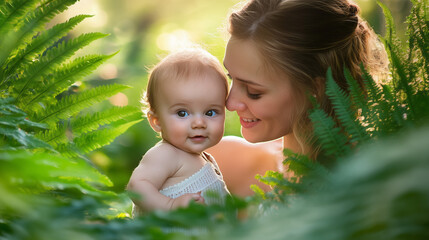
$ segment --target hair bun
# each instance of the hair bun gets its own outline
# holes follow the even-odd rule
[[[359,9],[358,8],[356,5],[352,4],[350,4],[348,10],[349,16],[356,16],[356,13],[357,15]]]

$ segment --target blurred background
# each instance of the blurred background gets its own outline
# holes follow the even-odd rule
[[[159,0],[155,1],[143,0],[82,0],[55,18],[54,22],[64,21],[79,14],[89,14],[94,16],[76,27],[74,33],[98,32],[109,33],[110,36],[99,40],[83,50],[87,54],[93,53],[110,54],[119,51],[119,53],[96,71],[85,84],[98,85],[108,82],[125,84],[133,87],[128,90],[116,95],[106,102],[95,108],[102,108],[110,104],[118,106],[132,105],[141,107],[139,102],[146,85],[148,69],[171,50],[197,43],[202,46],[222,61],[225,47],[228,37],[226,29],[228,13],[240,6],[240,0]],[[92,153],[88,156],[95,165],[114,182],[114,191],[119,192],[123,191],[133,170],[138,164],[143,154],[160,139],[145,120],[134,126],[108,146]],[[361,9],[361,14],[370,24],[378,34],[384,35],[384,19],[382,13],[375,0],[355,0]],[[409,12],[411,5],[410,0],[380,0],[391,9],[397,25],[397,33],[400,38],[404,38],[405,25],[404,21]],[[240,135],[240,129],[238,120],[233,113],[227,113],[225,135]],[[75,83],[76,87],[83,83]]]

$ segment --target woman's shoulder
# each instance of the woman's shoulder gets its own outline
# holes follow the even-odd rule
[[[253,153],[268,155],[277,155],[283,151],[283,143],[281,139],[279,139],[267,142],[257,143],[251,143],[247,141],[243,138],[236,136],[226,136],[216,145],[210,149],[218,149],[222,151],[232,151],[236,152],[243,151],[249,151]]]
[[[251,143],[247,141],[243,138],[235,136],[225,136],[218,144],[211,148],[206,151],[212,154],[215,158],[215,159],[222,162],[229,158],[229,161],[242,162],[246,162],[246,164],[255,165],[266,164],[269,162],[281,162],[283,159],[283,143],[281,139],[268,142],[258,143]]]

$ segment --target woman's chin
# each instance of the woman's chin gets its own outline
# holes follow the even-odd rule
[[[262,137],[261,137],[260,133],[254,132],[249,131],[249,130],[242,127],[241,130],[241,134],[243,138],[247,141],[251,143],[255,143],[267,141],[271,140],[273,139],[266,139]]]
[[[242,127],[241,130],[241,134],[243,138],[247,141],[251,143],[256,143],[272,141],[278,139],[282,137],[287,134],[273,135],[269,133],[265,134],[265,135],[260,132],[252,131],[251,131],[248,129]]]

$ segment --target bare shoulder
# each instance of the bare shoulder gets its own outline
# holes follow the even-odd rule
[[[208,152],[214,155],[217,155],[221,152],[225,154],[233,153],[233,157],[239,154],[244,154],[248,156],[254,156],[259,159],[264,156],[269,157],[269,156],[276,157],[282,154],[283,148],[282,140],[280,139],[268,142],[260,143],[251,143],[247,141],[243,138],[235,136],[225,136],[219,143],[208,150]]]
[[[141,163],[146,163],[154,161],[156,161],[161,164],[163,164],[167,163],[171,161],[176,161],[177,157],[177,156],[181,154],[181,151],[170,144],[161,142],[157,144],[146,152],[143,157]]]
[[[183,151],[180,150],[168,143],[159,143],[153,147],[146,152],[143,157],[139,164],[138,169],[147,169],[145,170],[153,169],[159,171],[161,171],[157,169],[163,169],[169,176],[175,173],[179,169],[181,168],[182,164],[180,159],[183,159]]]
[[[180,163],[177,159],[181,158],[178,155],[180,150],[171,145],[167,143],[159,143],[153,147],[146,152],[141,160],[139,165],[135,168],[131,177],[131,180],[135,179],[139,180],[143,179],[150,180],[150,182],[159,187],[164,183],[166,179],[173,175],[181,167]]]

